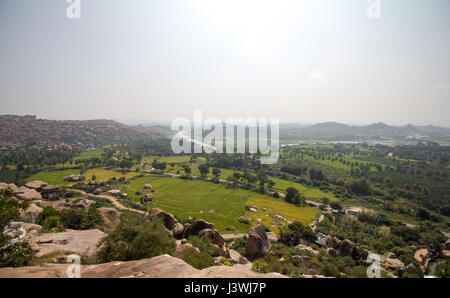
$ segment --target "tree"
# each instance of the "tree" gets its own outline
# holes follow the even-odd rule
[[[288,187],[286,190],[285,201],[292,204],[299,205],[305,202],[305,199],[302,197],[297,189],[293,187]]]
[[[190,167],[189,166],[185,166],[184,169],[185,174],[189,175],[192,171]]]
[[[213,168],[212,171],[213,176],[217,178],[221,175],[221,170],[217,168]]]
[[[205,164],[200,164],[198,167],[198,168],[200,172],[201,176],[206,176],[209,172],[209,167]]]
[[[301,222],[294,222],[290,224],[281,228],[280,231],[280,242],[288,246],[294,246],[298,245],[300,239],[304,239],[311,242],[315,241],[317,237],[316,236],[309,227],[305,227]]]

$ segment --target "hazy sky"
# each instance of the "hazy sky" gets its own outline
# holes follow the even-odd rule
[[[347,123],[369,123],[382,121],[391,124],[433,124],[450,126],[450,0],[381,0],[381,19],[369,19],[366,12],[370,4],[365,0],[313,0],[307,1],[267,0],[81,0],[81,19],[69,19],[66,14],[67,0],[0,0],[0,114],[35,114],[40,118],[63,119],[136,119],[150,121],[169,121],[180,116],[192,119],[194,109],[201,109],[205,116],[226,117],[278,117],[281,122],[313,122],[336,121]]]

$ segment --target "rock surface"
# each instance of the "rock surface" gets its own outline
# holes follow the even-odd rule
[[[41,194],[34,189],[29,188],[24,186],[22,186],[14,191],[13,194],[16,198],[23,200],[42,200],[42,198]]]
[[[81,231],[77,230],[68,230],[65,232],[44,234],[33,239],[33,242],[39,246],[39,252],[35,255],[38,257],[48,254],[55,251],[60,251],[76,253],[76,254],[90,256],[94,254],[99,243],[105,234],[101,231],[97,229],[92,230],[85,230]]]
[[[42,181],[36,180],[38,181],[33,181],[26,184],[24,185],[27,187],[31,189],[40,190],[42,188],[47,186],[49,184],[47,183]]]
[[[215,266],[200,270],[194,268],[180,259],[166,255],[162,255],[153,258],[136,261],[124,262],[114,262],[96,265],[81,266],[81,278],[180,278],[281,278],[286,277],[276,273],[262,274],[251,271],[251,264],[243,265],[238,264],[233,266]],[[46,278],[50,277],[57,278],[65,278],[68,265],[57,265],[49,267],[41,266],[36,266],[13,268],[0,268],[0,278]]]

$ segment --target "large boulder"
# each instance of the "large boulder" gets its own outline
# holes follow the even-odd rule
[[[246,258],[239,254],[237,251],[230,249],[229,252],[229,259],[232,263],[237,264],[248,264],[249,262]]]
[[[194,235],[198,235],[201,230],[208,229],[212,229],[214,228],[214,224],[207,222],[201,219],[195,221],[191,224],[185,227],[184,234],[183,232],[183,237],[186,238],[189,236]]]
[[[171,231],[172,231],[173,237],[177,238],[181,238],[183,235],[184,230],[184,226],[181,223],[177,222],[173,227]]]
[[[42,181],[36,180],[38,181],[33,181],[26,184],[24,185],[27,187],[32,189],[39,190],[48,185],[48,183]]]
[[[224,246],[225,245],[225,241],[224,239],[217,230],[209,228],[208,228],[200,231],[198,234],[199,237],[205,237],[211,240],[211,243],[219,246],[220,247]]]
[[[40,220],[43,210],[44,209],[39,207],[33,203],[32,202],[26,210],[20,210],[19,216],[14,220],[20,222],[35,224],[38,224]]]
[[[248,237],[245,249],[246,250],[246,254],[249,258],[253,259],[257,258],[262,257],[271,249],[271,244],[262,225],[258,225],[251,228],[248,234]]]
[[[150,218],[154,218],[155,217],[163,219],[165,226],[168,230],[172,230],[175,224],[179,222],[178,221],[172,214],[162,211],[158,208],[153,208],[149,213],[148,217]]]
[[[114,208],[111,208],[103,207],[97,209],[102,217],[102,218],[104,222],[107,226],[112,227],[116,225],[120,222],[120,215],[118,211]]]
[[[340,246],[341,242],[337,237],[328,235],[324,240],[325,242],[325,246],[328,248],[333,248],[335,249]]]
[[[16,198],[23,200],[42,200],[42,198],[41,194],[34,189],[29,188],[24,186],[22,186],[14,191],[13,194]]]

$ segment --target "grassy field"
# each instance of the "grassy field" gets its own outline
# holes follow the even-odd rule
[[[281,192],[285,192],[288,187],[293,187],[297,189],[304,195],[306,199],[318,201],[323,197],[327,198],[331,201],[339,201],[334,195],[324,192],[319,189],[307,187],[301,184],[273,177],[269,177],[269,179],[275,182],[274,190]],[[198,167],[201,163],[199,162],[188,164],[192,171],[191,174],[193,176],[200,176],[200,171],[199,173]],[[226,179],[235,172],[238,172],[242,174],[242,172],[225,169],[221,169],[221,174],[219,178]],[[168,166],[167,172],[184,174],[184,172],[180,165],[176,165],[173,167]],[[213,177],[210,168],[210,173],[206,176]]]
[[[206,220],[215,224],[215,228],[222,232],[247,232],[251,226],[239,222],[238,218],[245,213],[245,206],[250,202],[257,202],[262,207],[266,205],[268,209],[289,219],[296,220],[301,220],[306,223],[315,217],[313,213],[318,214],[317,208],[313,212],[310,207],[296,207],[281,200],[274,199],[274,198],[238,188],[234,189],[222,184],[216,184],[209,182],[194,180],[183,180],[161,175],[149,175],[133,180],[130,185],[124,185],[121,190],[127,193],[134,199],[139,199],[140,196],[135,196],[135,191],[143,191],[144,184],[152,184],[154,191],[153,193],[154,197],[151,207],[157,207],[163,210],[171,213],[181,219],[188,219],[189,217]],[[269,219],[266,219],[267,226],[270,226]],[[215,212],[212,214],[208,213],[211,209]],[[251,223],[256,226],[256,221]],[[228,227],[233,230],[227,230]]]
[[[247,200],[247,204],[253,206],[258,206],[258,213],[248,212],[247,216],[253,220],[260,218],[263,225],[275,232],[278,232],[278,228],[272,227],[271,225],[273,221],[272,216],[277,215],[281,215],[291,222],[298,221],[305,225],[309,225],[313,219],[317,217],[320,212],[317,208],[309,207],[297,207],[290,204],[285,203],[282,199],[272,199],[268,200],[255,197],[252,197]],[[268,209],[267,213],[261,209]]]
[[[35,174],[27,178],[25,182],[28,182],[36,180],[40,180],[46,182],[51,185],[60,185],[64,186],[66,185],[75,184],[72,182],[68,182],[63,180],[64,177],[73,174],[80,174],[80,169],[68,169],[66,170],[62,170],[42,171]],[[99,182],[114,177],[118,178],[123,177],[130,178],[137,175],[135,174],[137,173],[131,172],[124,174],[116,171],[100,169],[90,169],[85,172],[86,180],[89,180],[94,174]]]
[[[102,154],[104,153],[104,149],[100,148],[96,148],[94,149],[88,150],[81,153],[75,157],[74,156],[73,161],[81,160],[86,159],[97,158],[101,158]]]

